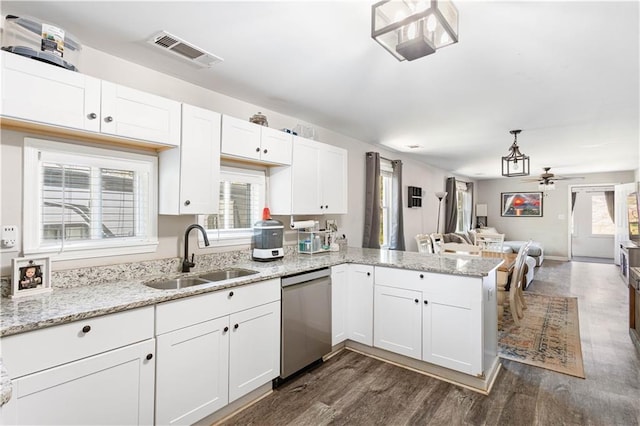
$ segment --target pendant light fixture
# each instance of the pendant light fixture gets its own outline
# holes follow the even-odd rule
[[[521,153],[517,144],[517,136],[522,130],[511,130],[510,134],[514,135],[514,141],[510,148],[509,155],[502,157],[502,175],[508,177],[527,176],[530,174],[529,167],[529,157]]]
[[[406,60],[411,61],[433,53],[438,49],[458,42],[458,10],[450,0],[383,0],[372,5],[372,21],[371,36],[375,40],[400,61]]]

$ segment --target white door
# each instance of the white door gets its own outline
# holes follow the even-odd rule
[[[422,293],[418,291],[395,288],[376,284],[374,300],[374,346],[417,359],[421,359],[422,345]]]
[[[265,127],[261,127],[261,160],[264,162],[286,165],[290,165],[292,160],[292,141],[293,137],[291,134],[275,129]]]
[[[311,141],[298,137],[294,137],[293,157],[292,166],[292,188],[291,192],[292,200],[292,214],[316,214],[321,213],[320,206],[321,206],[320,183],[318,177],[319,151],[317,142]]]
[[[189,105],[183,104],[181,157],[180,174],[180,214],[212,214],[218,212],[219,196],[220,150],[220,123],[221,117],[218,113]]]
[[[625,184],[615,185],[615,226],[616,230],[614,240],[614,262],[616,265],[620,265],[620,243],[629,240],[628,215],[627,202],[627,196],[636,190],[636,183],[627,183]]]
[[[280,372],[280,302],[274,302],[230,315],[230,325],[231,334],[229,356],[229,402],[233,401],[279,376]]]
[[[321,184],[322,195],[321,212],[328,214],[347,214],[347,194],[348,190],[347,169],[347,151],[343,149],[324,144],[321,152],[319,164],[319,180]]]
[[[180,124],[181,106],[179,102],[102,80],[102,109],[101,132],[124,137],[157,142],[172,146],[180,146]]]
[[[247,121],[238,119],[234,117],[223,115],[222,122],[221,154],[256,160],[260,159],[260,148],[261,126]]]
[[[340,343],[347,339],[347,304],[348,280],[347,265],[343,264],[331,267],[331,313],[332,335],[332,347]]]
[[[347,314],[348,338],[352,340],[369,346],[373,346],[373,298],[374,300],[373,270],[373,266],[363,265],[349,264],[348,269]]]
[[[87,425],[91,424],[120,425],[153,424],[154,365],[154,339],[146,341],[49,369],[13,380],[13,394],[11,399],[2,409],[3,424],[32,425]]]
[[[572,257],[587,257],[613,259],[614,253],[615,225],[609,214],[606,200],[605,191],[614,191],[613,186],[605,187],[597,187],[575,187],[571,189],[575,194],[575,203],[573,207],[572,218],[571,249]]]
[[[228,368],[229,332],[228,315],[224,317],[208,321],[162,335],[157,337],[156,416],[156,424],[191,424],[225,406],[228,402]]]
[[[483,323],[482,306],[482,300],[475,300],[469,297],[462,297],[454,292],[447,294],[435,294],[423,293],[423,299],[422,303],[423,311],[422,315],[423,327],[422,352],[423,360],[438,365],[465,373],[475,375],[482,374]]]
[[[98,132],[100,128],[100,80],[75,72],[67,70],[10,53],[2,52],[2,114],[5,116],[70,128]]]

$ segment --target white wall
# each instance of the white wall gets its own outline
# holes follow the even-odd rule
[[[622,172],[587,174],[580,180],[562,180],[556,182],[556,189],[545,193],[543,200],[543,217],[501,217],[500,212],[501,192],[538,192],[537,183],[522,183],[519,178],[504,178],[479,181],[477,185],[477,194],[476,203],[486,203],[488,207],[488,226],[495,227],[501,232],[506,234],[506,240],[525,240],[532,239],[543,244],[546,257],[556,258],[562,260],[567,260],[569,251],[569,215],[570,185],[600,184],[615,184],[632,182],[634,178],[634,171]]]
[[[365,151],[379,151],[383,157],[402,160],[404,165],[403,188],[403,199],[406,205],[406,189],[409,185],[422,187],[426,192],[422,208],[404,208],[405,237],[407,250],[418,250],[413,238],[416,233],[434,232],[436,224],[437,200],[433,193],[444,189],[447,172],[416,161],[408,155],[389,152],[373,145],[315,126],[320,141],[345,148],[349,153],[349,164],[348,215],[337,216],[340,232],[347,236],[350,246],[361,246],[364,214],[364,177]],[[259,111],[267,115],[270,127],[277,128],[292,128],[304,121],[212,91],[84,46],[81,72],[92,76],[240,118],[247,118]],[[22,140],[28,134],[3,129],[1,133],[0,154],[2,203],[0,207],[0,221],[2,225],[18,225],[22,230]],[[54,262],[53,270],[121,263],[181,256],[184,231],[189,224],[195,222],[195,216],[160,216],[158,221],[159,245],[157,252],[132,256],[110,257],[77,261]],[[0,274],[9,274],[11,258],[20,255],[21,241],[13,251],[1,253]],[[229,247],[222,249],[198,249],[194,232],[190,244],[196,253],[235,249],[240,247]],[[285,223],[289,222],[289,217],[279,217]],[[461,176],[456,177],[469,180]]]

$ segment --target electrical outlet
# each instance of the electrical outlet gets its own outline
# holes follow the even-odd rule
[[[2,244],[2,248],[13,248],[16,244],[18,231],[17,226],[11,225],[2,226],[0,239]]]

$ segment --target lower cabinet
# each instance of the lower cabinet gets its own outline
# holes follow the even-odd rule
[[[347,335],[348,339],[370,346],[373,346],[373,309],[374,267],[367,265],[349,264],[347,277],[348,281],[347,290]]]
[[[374,346],[471,375],[483,375],[483,287],[481,278],[429,273],[380,267],[376,267],[375,273]]]
[[[276,279],[262,283],[252,284],[161,304],[156,307],[157,334],[156,405],[156,424],[192,424],[272,380],[280,375],[280,281]],[[190,325],[186,325],[185,318],[189,318]]]
[[[332,335],[332,347],[347,339],[347,297],[348,275],[348,264],[342,264],[331,267],[331,313]]]

